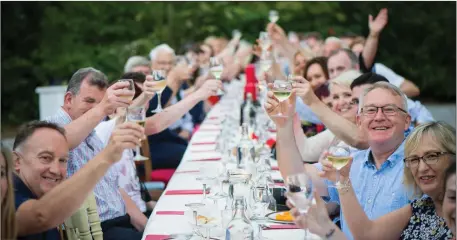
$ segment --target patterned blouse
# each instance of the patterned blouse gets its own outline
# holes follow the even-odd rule
[[[411,204],[412,210],[412,215],[407,226],[404,230],[400,238],[401,239],[411,239],[418,240],[416,239],[429,240],[449,240],[453,238],[452,232],[450,230],[446,225],[444,219],[436,214],[434,205],[432,199],[429,197],[423,197],[423,198],[414,200]]]

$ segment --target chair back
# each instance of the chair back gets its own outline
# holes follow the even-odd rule
[[[75,214],[73,214],[70,218],[65,221],[65,232],[68,240],[103,240],[103,233],[101,228],[99,216],[97,211],[97,207],[94,194],[92,192]]]

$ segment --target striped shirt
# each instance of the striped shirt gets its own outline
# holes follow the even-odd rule
[[[96,185],[94,189],[94,193],[97,204],[98,213],[101,221],[109,220],[126,214],[126,211],[124,202],[118,188],[118,180],[120,171],[116,165],[113,165],[100,180]],[[70,151],[67,169],[67,175],[70,177],[86,164],[89,160],[94,158],[103,148],[103,142],[99,139],[93,130],[82,143]],[[70,116],[60,107],[56,114],[46,119],[46,121],[52,122],[63,126],[70,123],[72,120]]]

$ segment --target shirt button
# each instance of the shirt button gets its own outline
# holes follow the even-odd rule
[[[368,199],[368,203],[371,203],[373,201],[370,199]]]

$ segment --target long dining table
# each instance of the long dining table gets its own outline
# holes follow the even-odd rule
[[[200,202],[202,199],[202,183],[196,180],[199,174],[201,167],[217,170],[219,166],[218,160],[222,157],[220,153],[215,150],[216,146],[216,139],[222,127],[221,122],[227,113],[231,111],[239,111],[239,109],[235,109],[222,97],[221,101],[214,106],[191,139],[181,162],[162,194],[149,218],[143,234],[143,240],[162,240],[166,239],[173,234],[191,234],[193,230],[188,218],[183,212],[190,210],[185,206],[187,203]],[[305,239],[305,230],[301,229],[279,229],[262,230],[263,237],[270,239]],[[272,168],[272,179],[283,179],[277,169],[277,161],[272,161]],[[307,239],[321,239],[316,236],[308,232]],[[242,87],[238,87],[236,91],[242,91]],[[213,237],[216,239],[223,239],[220,237]]]

